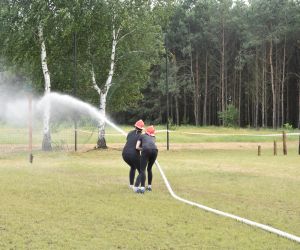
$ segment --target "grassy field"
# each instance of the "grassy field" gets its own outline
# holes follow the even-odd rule
[[[154,169],[153,192],[142,195],[133,193],[128,187],[128,168],[122,160],[120,149],[111,149],[103,151],[93,151],[82,153],[35,153],[34,163],[30,166],[27,154],[0,154],[0,249],[300,249],[300,244],[226,218],[215,215],[179,202],[170,196],[157,169]],[[289,149],[288,156],[272,156],[272,149],[266,149],[261,157],[245,148],[201,149],[160,150],[158,159],[175,192],[181,197],[258,222],[266,224],[293,234],[300,235],[300,176],[299,157],[295,146]]]
[[[169,135],[171,142],[180,143],[188,143],[211,142],[267,142],[276,140],[279,141],[283,139],[281,135],[283,130],[262,129],[258,130],[254,129],[241,129],[218,127],[205,127],[185,126],[181,126],[171,129]],[[79,128],[78,133],[79,143],[88,143],[97,141],[97,131],[90,128]],[[114,129],[108,126],[106,130],[107,140],[112,143],[123,142],[125,137]],[[57,140],[64,137],[67,142],[72,143],[74,139],[74,133],[72,129],[65,129],[56,131],[52,136]],[[166,126],[155,126],[157,132],[156,134],[157,142],[166,142]],[[296,141],[299,139],[299,135],[292,135],[300,131],[296,130],[291,130],[285,132],[292,134],[287,137],[289,141]],[[120,126],[124,131],[128,132],[133,129],[133,127],[127,126]]]
[[[267,142],[271,143],[275,140],[279,142],[282,141],[282,129],[275,130],[269,129],[245,129],[217,127],[206,127],[184,126],[172,127],[169,134],[170,142],[173,143],[186,143],[221,142],[247,142],[260,143]],[[28,145],[28,128],[12,127],[6,127],[2,125],[0,128],[0,148],[7,145]],[[74,129],[69,126],[61,126],[52,129],[51,134],[53,146],[63,146],[67,148],[73,148],[74,144]],[[97,139],[97,128],[93,127],[79,127],[77,133],[78,137],[77,138],[78,144],[82,145],[92,144],[96,145]],[[106,131],[106,138],[108,143],[124,143],[125,139],[124,136],[108,125]],[[157,133],[156,135],[158,143],[166,143],[166,126],[156,126]],[[42,128],[33,128],[33,144],[39,147],[42,143]],[[288,142],[297,142],[299,139],[299,130],[286,130]],[[127,132],[134,128],[131,126],[121,126],[122,129]]]

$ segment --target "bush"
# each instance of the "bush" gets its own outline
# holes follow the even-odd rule
[[[292,130],[293,128],[293,126],[291,124],[287,123],[286,122],[283,126],[284,129],[288,130]]]
[[[218,116],[223,122],[225,127],[236,127],[238,124],[238,111],[236,107],[234,105],[230,104],[229,104],[224,112],[218,112]]]
[[[172,119],[169,119],[169,130],[176,130],[177,126],[175,123],[173,123]]]

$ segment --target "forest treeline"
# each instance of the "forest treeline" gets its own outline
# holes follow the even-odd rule
[[[33,1],[1,0],[0,58],[1,70],[16,75],[21,79],[10,84],[30,85],[37,92],[43,93],[48,72],[51,77],[51,90],[74,95],[101,108],[101,95],[107,97],[107,111],[112,119],[120,123],[130,124],[141,118],[150,123],[165,123],[167,119],[167,92],[169,103],[169,121],[174,124],[213,125],[227,125],[280,128],[286,124],[300,128],[300,5],[298,0],[254,0],[248,1],[210,0],[152,1],[147,0],[101,1],[91,1],[79,0],[75,1],[41,0]],[[47,57],[40,59],[44,45]],[[46,61],[48,69],[44,70]]]
[[[166,44],[169,66],[170,119],[173,124],[218,125],[226,125],[222,115],[230,115],[236,111],[236,125],[242,126],[279,128],[286,124],[300,128],[300,6],[299,1],[263,0],[254,0],[247,4],[243,1],[219,1],[184,1],[176,7],[166,31]],[[166,66],[163,61],[161,65],[153,68],[151,78],[141,106],[147,107],[146,114],[159,121],[163,121],[165,112],[161,109],[165,106],[165,70]]]

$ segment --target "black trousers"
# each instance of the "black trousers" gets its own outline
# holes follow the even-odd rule
[[[124,161],[130,166],[129,177],[129,181],[130,185],[132,185],[134,184],[134,180],[136,171],[137,170],[139,174],[140,172],[140,155],[137,153],[129,153],[123,152],[122,155]]]
[[[140,172],[138,177],[137,178],[135,183],[135,187],[137,187],[140,185],[142,186],[140,187],[145,187],[146,176],[145,171],[147,167],[148,185],[151,185],[152,183],[152,176],[153,178],[152,171],[152,167],[155,162],[156,159],[158,154],[158,150],[156,149],[144,149],[146,150],[142,150],[141,154],[140,165]]]

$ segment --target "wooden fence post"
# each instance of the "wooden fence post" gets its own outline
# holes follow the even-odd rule
[[[274,156],[277,155],[277,143],[275,139],[274,141],[274,148],[273,153],[274,151]]]
[[[286,155],[287,155],[287,151],[286,138],[286,134],[284,130],[283,132],[283,154]]]

